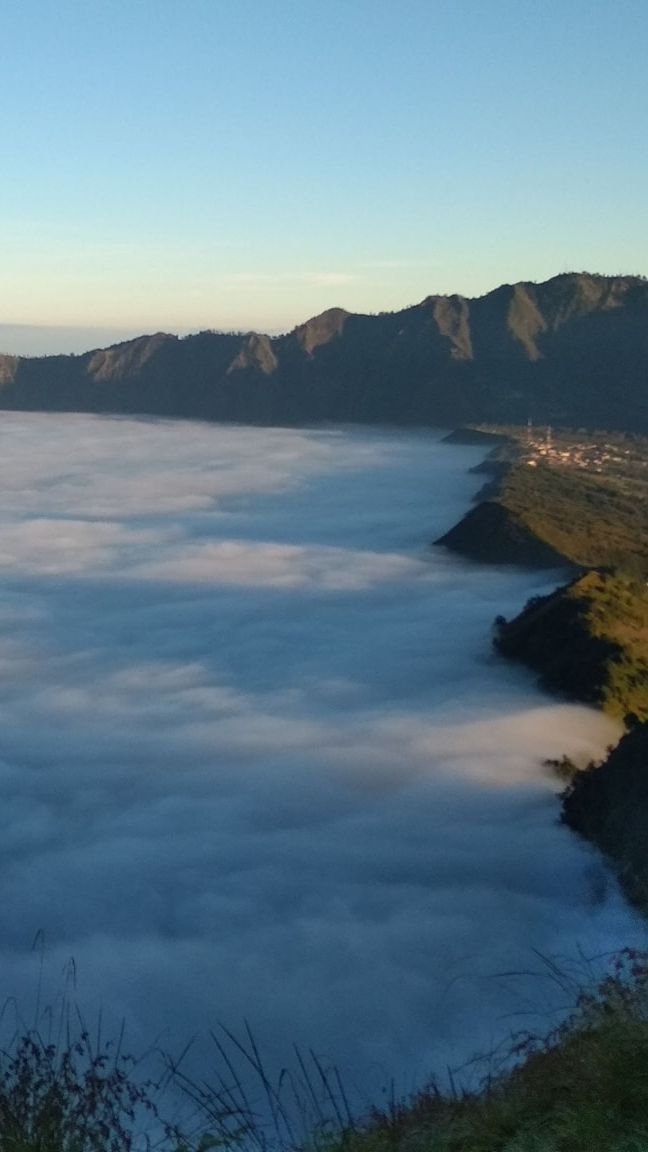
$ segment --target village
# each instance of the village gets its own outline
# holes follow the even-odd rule
[[[524,461],[530,467],[536,467],[541,463],[563,466],[570,466],[587,470],[591,472],[602,473],[611,469],[615,466],[628,464],[632,460],[645,466],[648,461],[637,459],[637,454],[628,446],[607,442],[569,441],[562,433],[555,437],[552,428],[548,426],[542,430],[534,428],[530,420],[527,427],[526,442],[521,442],[524,447]]]

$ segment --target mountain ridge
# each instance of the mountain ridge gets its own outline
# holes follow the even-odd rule
[[[0,355],[0,408],[140,413],[195,418],[293,424],[340,421],[441,425],[486,421],[576,423],[648,430],[648,281],[640,276],[604,276],[587,273],[563,273],[545,282],[505,284],[478,298],[436,294],[397,312],[364,314],[333,307],[282,335],[206,332],[184,337],[158,332],[78,355],[35,357]]]

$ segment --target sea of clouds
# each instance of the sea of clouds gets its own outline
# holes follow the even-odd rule
[[[554,960],[566,971],[643,935],[596,853],[558,824],[557,785],[541,762],[565,752],[585,762],[617,737],[613,723],[588,709],[555,702],[538,692],[530,675],[492,655],[489,626],[547,585],[547,575],[471,565],[429,545],[466,510],[481,481],[468,470],[484,455],[479,449],[441,444],[439,434],[350,429],[295,431],[76,416],[3,414],[0,424],[0,953],[4,997],[15,997],[25,1018],[39,1005],[56,1003],[74,965],[75,995],[87,1016],[101,1008],[109,1028],[124,1017],[132,1047],[157,1041],[172,1050],[222,1022],[237,1032],[247,1018],[271,1064],[288,1058],[293,1041],[335,1061],[369,1097],[394,1078],[404,1091],[521,1028],[549,1028],[567,996],[553,977]]]

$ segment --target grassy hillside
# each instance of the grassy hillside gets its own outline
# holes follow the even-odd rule
[[[562,563],[577,567],[614,567],[641,578],[648,578],[648,439],[607,433],[551,432],[548,442],[545,429],[535,433],[516,427],[491,428],[495,447],[480,469],[491,478],[478,497],[479,503],[439,542],[478,561],[548,566]]]
[[[479,503],[439,542],[480,562],[514,563],[537,567],[569,567],[577,576],[548,596],[534,599],[512,621],[498,620],[494,644],[503,655],[524,662],[538,672],[544,688],[600,707],[623,720],[627,712],[648,720],[648,440],[632,436],[497,427],[493,431],[495,447],[481,469],[490,475]]]
[[[605,434],[589,436],[562,433],[551,437],[551,456],[541,455],[526,446],[523,439],[518,439],[519,463],[511,468],[502,480],[498,499],[511,515],[537,537],[576,565],[587,567],[614,567],[648,578],[648,441],[631,437],[611,437]]]
[[[491,1077],[480,1092],[448,1096],[429,1088],[406,1105],[375,1113],[363,1129],[353,1132],[335,1146],[348,1152],[644,1152],[648,1147],[648,981],[645,955],[628,950],[614,961],[610,975],[594,993],[582,995],[575,1016],[541,1044],[523,1036],[510,1054],[523,1061],[514,1071]]]
[[[634,436],[565,432],[501,427],[493,430],[495,447],[482,468],[491,474],[482,502],[441,541],[476,559],[530,564],[551,555],[576,568],[578,574],[547,596],[535,597],[512,619],[497,618],[494,641],[497,651],[536,670],[543,688],[598,707],[632,726],[642,722],[643,740],[632,732],[601,767],[576,774],[562,803],[566,823],[593,841],[614,861],[627,892],[648,911],[648,737],[648,530],[648,441]],[[558,765],[568,775],[568,761]]]
[[[285,1068],[276,1084],[270,1080],[253,1046],[250,1065],[258,1077],[257,1108],[249,1103],[227,1049],[219,1046],[224,1064],[223,1079],[206,1067],[204,1082],[191,1082],[168,1060],[162,1096],[159,1082],[142,1081],[138,1065],[106,1045],[97,1053],[84,1033],[60,1047],[46,1043],[37,1032],[28,1033],[0,1054],[0,1152],[133,1152],[140,1148],[157,1148],[161,1152],[204,1152],[216,1148],[258,1152],[458,1152],[644,1152],[648,1147],[648,954],[627,949],[612,959],[606,977],[579,994],[573,1015],[541,1041],[525,1033],[512,1037],[509,1051],[488,1058],[489,1073],[480,1090],[443,1092],[432,1083],[409,1100],[395,1100],[358,1121],[350,1112],[340,1076],[314,1058],[311,1072],[302,1059],[294,1075]],[[183,1130],[160,1119],[160,1111],[179,1088],[193,1104]],[[302,1078],[315,1106],[306,1107],[291,1119],[283,1104],[295,1078]],[[555,968],[554,975],[571,999],[574,991],[573,978]],[[272,1105],[266,1123],[261,1118],[258,1102],[266,1099]]]
[[[593,704],[622,720],[629,712],[648,722],[648,589],[645,583],[622,573],[614,574],[593,570],[547,596],[533,598],[518,616],[509,622],[498,620],[494,645],[503,655],[524,662],[539,673],[542,687]]]

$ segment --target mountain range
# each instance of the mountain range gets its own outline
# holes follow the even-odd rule
[[[542,283],[523,282],[502,286],[479,298],[434,295],[399,312],[364,315],[333,308],[280,336],[209,331],[183,337],[158,332],[84,354],[29,357],[0,355],[0,409],[141,413],[241,422],[298,424],[337,421],[446,425],[474,422],[541,422],[648,431],[648,281],[643,277],[565,273]]]

